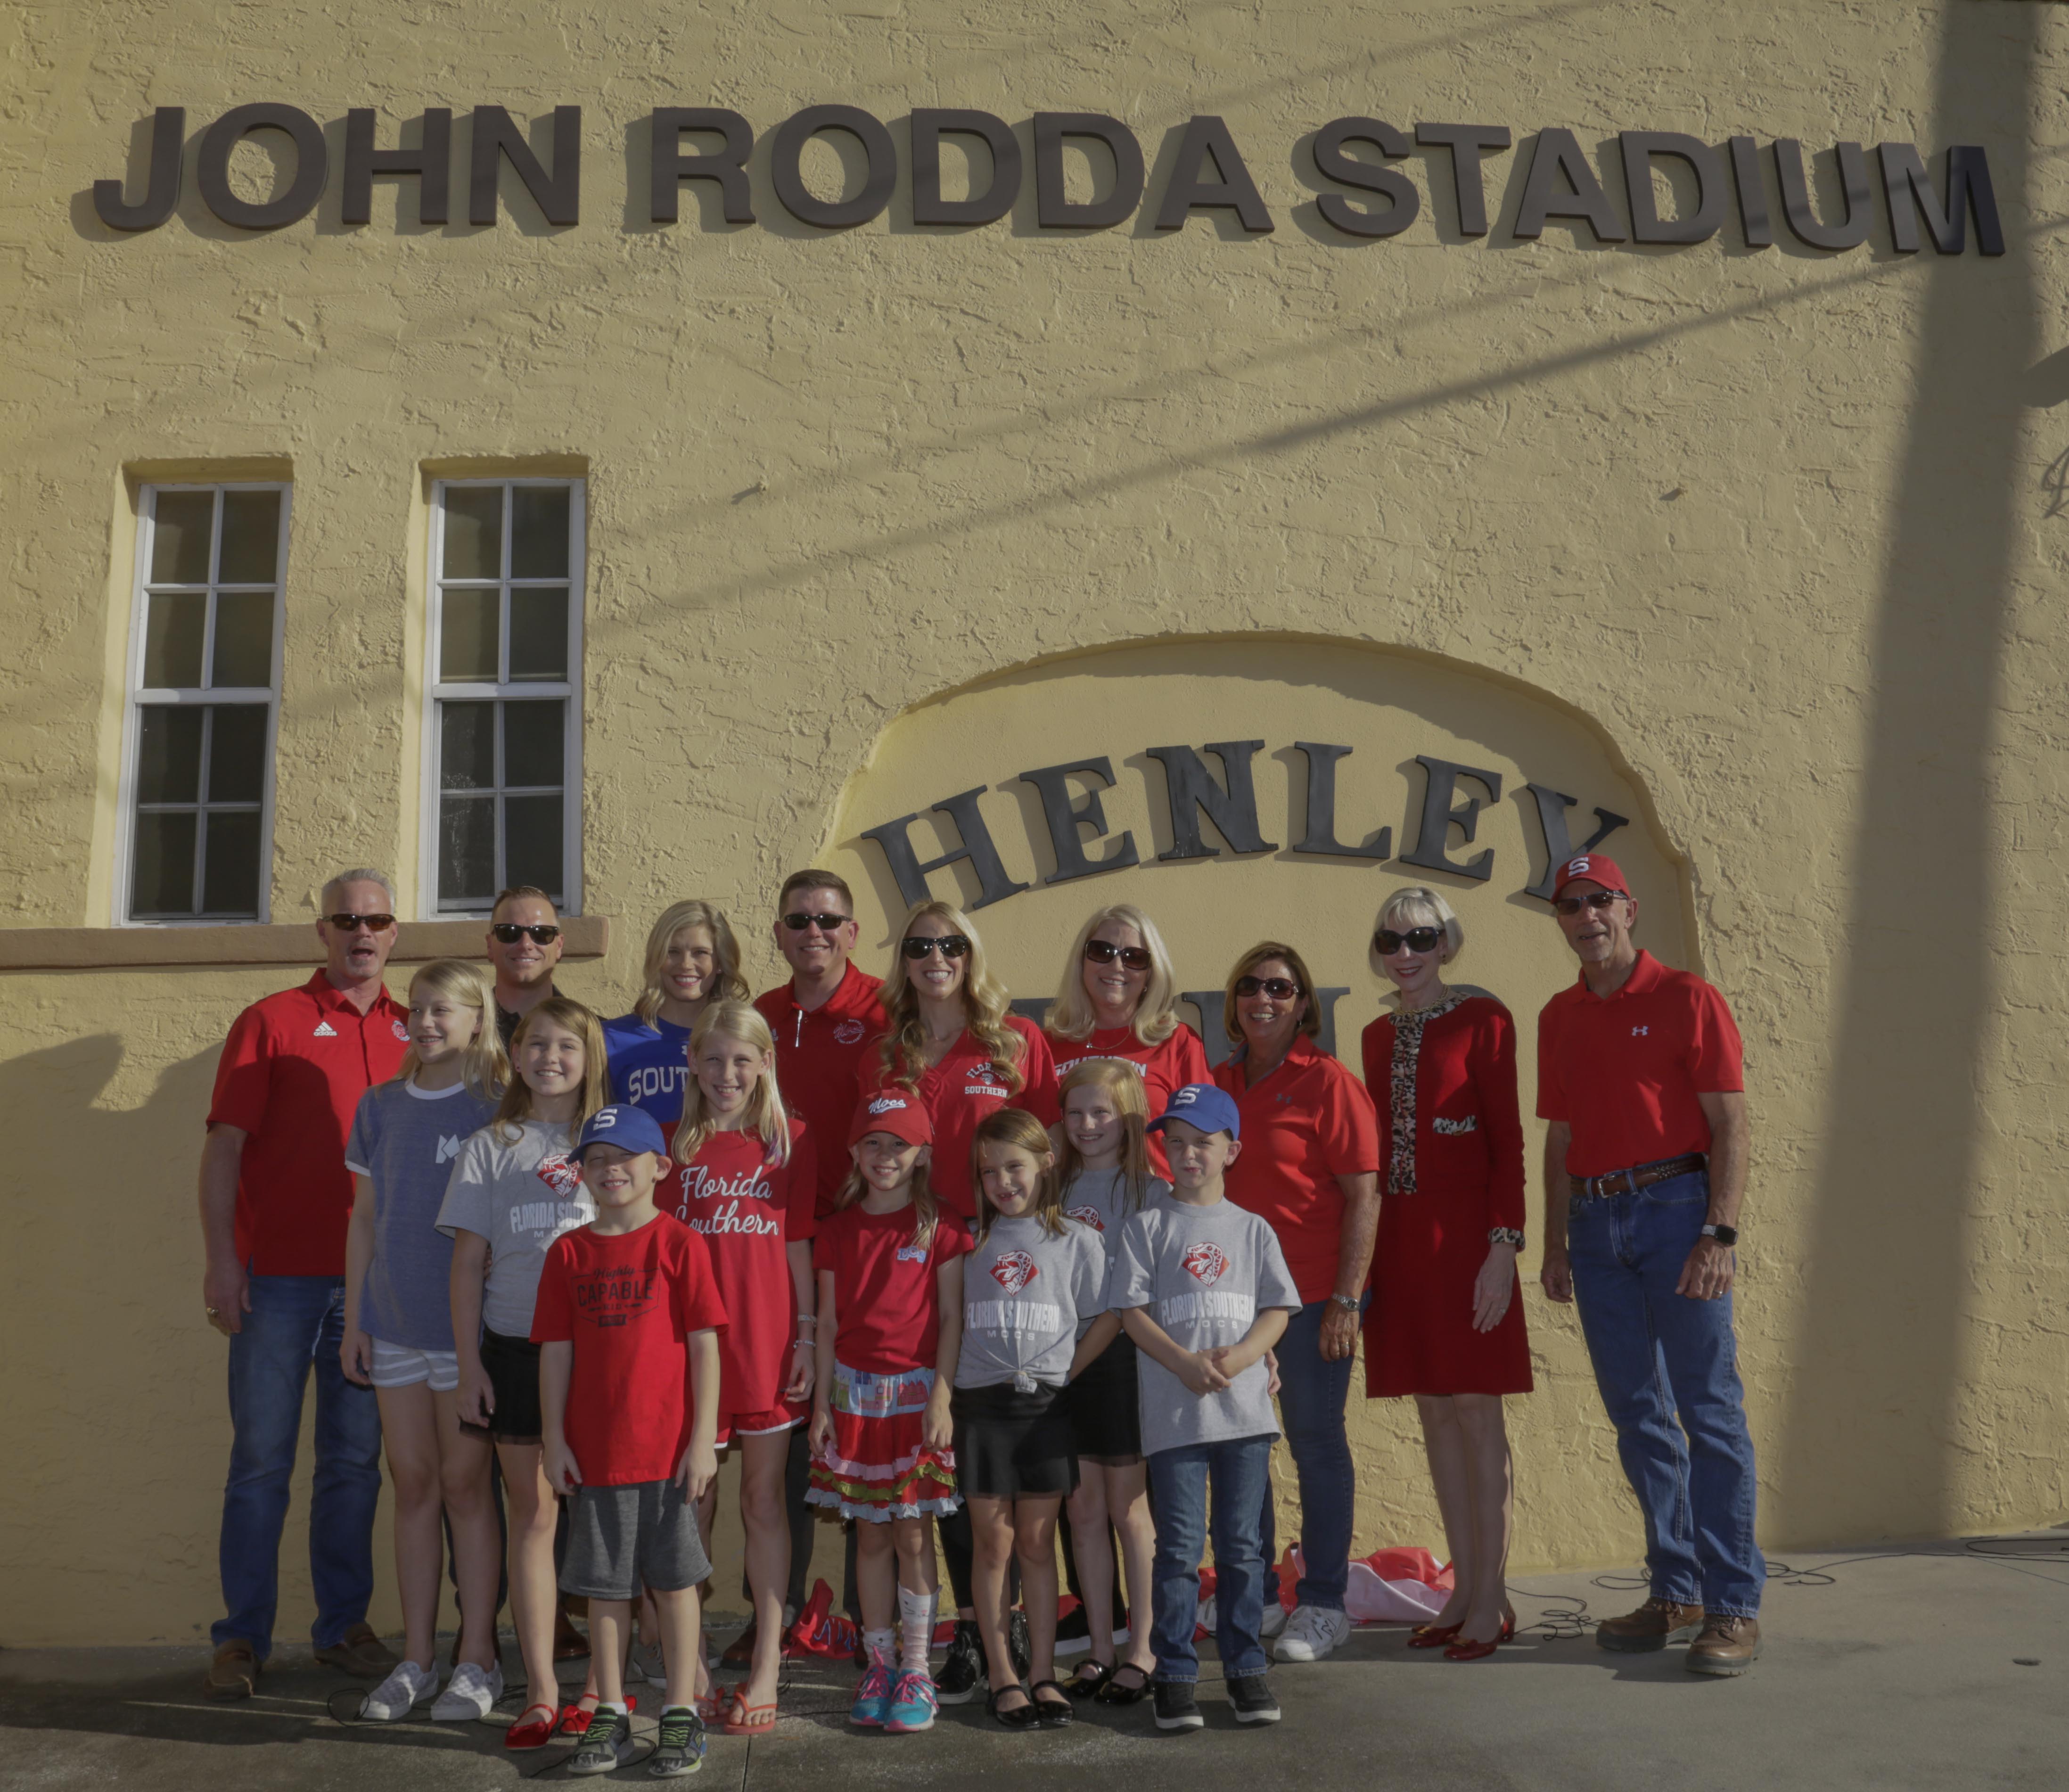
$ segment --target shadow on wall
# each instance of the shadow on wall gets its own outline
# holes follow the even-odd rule
[[[1959,913],[1994,916],[1990,833],[1991,753],[2010,604],[2022,388],[2038,339],[2030,243],[2014,240],[2000,269],[2006,291],[1996,316],[1978,316],[1974,262],[1936,257],[1928,271],[1909,430],[1872,659],[1875,689],[1847,926],[1826,1150],[1815,1194],[1792,1390],[1769,1532],[1778,1539],[1942,1534],[1964,1524],[1963,1500],[1953,1479],[1972,1205],[1983,1116],[1977,1081],[1994,975],[1989,926],[1949,927],[1946,891],[1957,888]],[[1987,115],[2008,121],[1991,157],[2003,216],[2026,219],[2029,168],[2025,125],[2041,8],[2004,8],[1983,34],[1966,8],[1945,12],[1936,99],[1939,134]],[[1848,1461],[1876,1464],[1873,1481],[1829,1472]]]

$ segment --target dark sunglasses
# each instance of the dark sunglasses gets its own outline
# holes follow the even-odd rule
[[[959,960],[969,953],[971,943],[967,937],[957,933],[937,937],[906,937],[903,941],[901,949],[904,957],[913,961],[924,959],[937,949],[946,961]]]
[[[541,945],[549,944],[560,937],[561,930],[557,925],[548,924],[526,925],[503,923],[493,925],[490,930],[496,940],[505,945],[512,945],[527,935],[536,943]]]
[[[1598,891],[1585,896],[1566,896],[1556,899],[1553,906],[1560,915],[1569,916],[1578,914],[1584,907],[1601,910],[1621,900],[1626,900],[1625,892]]]
[[[1404,945],[1418,953],[1426,953],[1434,949],[1443,937],[1442,929],[1424,926],[1413,929],[1405,933],[1381,929],[1374,934],[1374,945],[1381,956],[1391,956]]]
[[[1244,976],[1238,979],[1233,987],[1237,998],[1248,998],[1262,993],[1275,1000],[1288,1000],[1303,993],[1299,986],[1289,979],[1280,978],[1260,978],[1255,976]]]
[[[785,915],[781,918],[784,925],[792,932],[802,933],[815,926],[823,932],[832,933],[854,917],[843,915],[798,912]]]
[[[384,931],[395,925],[396,916],[391,913],[369,914],[363,915],[350,912],[332,913],[324,917],[330,925],[339,931],[350,933],[362,927],[371,932]]]
[[[1099,964],[1109,964],[1117,960],[1126,968],[1132,970],[1146,970],[1151,968],[1153,960],[1150,953],[1145,948],[1119,946],[1102,940],[1088,940],[1083,953],[1086,961]]]

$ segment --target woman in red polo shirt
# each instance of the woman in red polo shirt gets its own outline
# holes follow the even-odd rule
[[[1532,1387],[1516,1260],[1524,1238],[1524,1172],[1512,1017],[1492,996],[1447,988],[1441,973],[1463,944],[1463,927],[1442,895],[1425,888],[1397,890],[1381,908],[1372,947],[1374,961],[1399,991],[1399,1007],[1374,1019],[1362,1035],[1365,1080],[1380,1117],[1383,1196],[1372,1303],[1364,1321],[1368,1397],[1414,1395],[1451,1558],[1455,1589],[1443,1609],[1409,1639],[1411,1647],[1444,1647],[1451,1659],[1482,1659],[1514,1632],[1504,1582],[1510,1526],[1512,1469],[1501,1397]]]
[[[1371,1100],[1353,1073],[1317,1046],[1320,1018],[1306,965],[1292,947],[1266,941],[1243,954],[1226,983],[1222,1023],[1236,1050],[1215,1072],[1215,1082],[1235,1098],[1241,1118],[1240,1153],[1226,1173],[1226,1196],[1272,1225],[1304,1303],[1277,1347],[1282,1418],[1301,1488],[1303,1570],[1293,1612],[1283,1619],[1275,1652],[1279,1661],[1319,1661],[1341,1643],[1351,1630],[1345,1610],[1356,1480],[1345,1425],[1353,1356],[1377,1217],[1378,1126]],[[1267,1568],[1265,1617],[1268,1635],[1279,1612],[1276,1570]],[[1267,1562],[1276,1557],[1275,1517],[1267,1494],[1263,1538]]]

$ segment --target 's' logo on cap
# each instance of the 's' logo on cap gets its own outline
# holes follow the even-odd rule
[[[1565,868],[1569,875],[1577,876],[1585,874],[1589,868],[1591,861],[1588,856],[1582,855],[1569,861]]]

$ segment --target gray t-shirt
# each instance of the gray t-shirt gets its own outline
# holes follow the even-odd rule
[[[1173,1198],[1131,1217],[1124,1223],[1108,1300],[1114,1310],[1142,1308],[1181,1348],[1198,1351],[1239,1343],[1262,1309],[1301,1308],[1302,1301],[1269,1223],[1226,1199],[1203,1208]],[[1144,1454],[1225,1439],[1279,1435],[1268,1389],[1270,1374],[1262,1358],[1238,1375],[1228,1390],[1197,1395],[1145,1350],[1138,1361]]]
[[[493,1097],[473,1094],[461,1084],[433,1092],[398,1080],[370,1088],[361,1098],[345,1149],[347,1168],[372,1182],[374,1247],[361,1288],[357,1322],[364,1332],[390,1344],[427,1352],[453,1350],[449,1288],[451,1242],[435,1227],[451,1168],[468,1137],[487,1123],[497,1105]]]
[[[593,1222],[597,1210],[567,1154],[573,1140],[567,1126],[528,1120],[512,1143],[491,1125],[475,1133],[463,1145],[436,1220],[439,1230],[450,1235],[463,1228],[489,1240],[490,1255],[484,1298],[483,1321],[487,1329],[507,1336],[529,1337],[538,1284],[546,1253],[558,1236]]]
[[[1065,1214],[1100,1233],[1106,1251],[1109,1274],[1117,1254],[1122,1223],[1135,1209],[1128,1197],[1125,1173],[1119,1169],[1082,1170],[1063,1191]],[[1149,1177],[1144,1182],[1142,1206],[1146,1207],[1169,1195],[1170,1185],[1159,1178]],[[1081,1338],[1097,1315],[1081,1312],[1077,1333]]]
[[[1039,1383],[1059,1387],[1067,1381],[1081,1320],[1104,1312],[1108,1263],[1100,1233],[1067,1218],[1062,1235],[1052,1235],[1032,1217],[998,1219],[964,1262],[964,1326],[954,1385],[975,1389],[1007,1383],[1029,1392]]]

